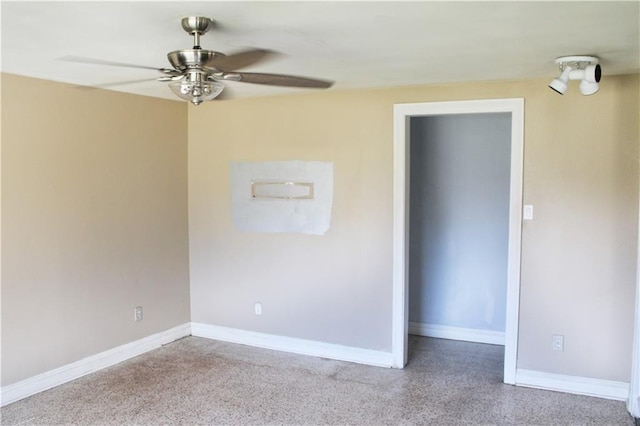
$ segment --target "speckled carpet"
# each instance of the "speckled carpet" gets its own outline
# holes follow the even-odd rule
[[[385,369],[255,348],[194,337],[185,338],[120,364],[4,407],[0,410],[2,425],[93,425],[230,424],[399,425],[403,424],[430,425],[628,425],[635,424],[622,402],[505,385],[501,382],[503,347],[497,346],[411,336],[409,364],[404,370]]]

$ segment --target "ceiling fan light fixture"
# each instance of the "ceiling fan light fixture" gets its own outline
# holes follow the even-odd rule
[[[196,105],[198,105],[205,101],[209,101],[220,95],[225,86],[219,82],[199,79],[195,80],[187,79],[183,79],[185,80],[169,82],[169,86],[175,95]]]

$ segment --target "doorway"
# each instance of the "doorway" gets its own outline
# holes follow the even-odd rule
[[[511,113],[493,113],[456,114],[414,117],[410,118],[410,161],[408,174],[409,188],[409,329],[410,334],[504,346],[506,303],[511,127]]]
[[[403,368],[407,361],[407,350],[409,323],[409,236],[410,152],[411,118],[447,115],[466,114],[504,113],[510,114],[509,202],[508,207],[508,235],[506,275],[506,310],[504,314],[504,342],[505,346],[504,365],[504,383],[515,384],[517,348],[520,277],[520,250],[521,234],[524,100],[520,98],[472,101],[399,104],[394,106],[394,236],[392,350],[394,367]]]

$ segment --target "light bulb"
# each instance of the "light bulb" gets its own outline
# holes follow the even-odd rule
[[[170,82],[169,85],[170,89],[180,98],[191,102],[195,105],[198,105],[204,101],[212,100],[220,94],[224,88],[224,85],[218,82],[213,81],[209,81],[198,79],[201,81],[180,81]]]

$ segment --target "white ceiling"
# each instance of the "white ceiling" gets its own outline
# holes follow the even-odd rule
[[[243,70],[297,75],[334,80],[334,88],[328,90],[457,82],[555,77],[559,73],[554,61],[557,56],[586,54],[599,56],[603,71],[603,85],[607,75],[640,72],[640,2],[584,1],[556,2],[396,2],[345,2],[234,1],[112,2],[13,2],[1,1],[1,68],[4,72],[83,85],[90,85],[157,77],[159,73],[149,70],[67,62],[59,59],[66,56],[76,56],[157,67],[170,67],[165,56],[170,51],[192,47],[192,39],[180,26],[181,18],[188,15],[206,16],[215,20],[219,26],[202,37],[201,47],[229,54],[247,47],[271,48],[282,53],[278,58]],[[227,82],[227,87],[234,97],[258,96],[306,90]],[[176,100],[164,82],[151,81],[119,86],[110,89]]]

